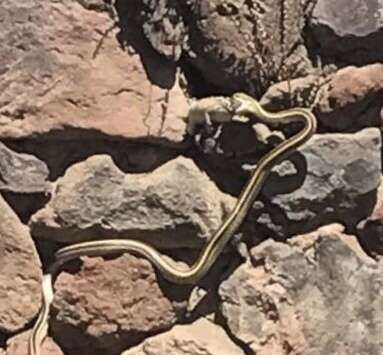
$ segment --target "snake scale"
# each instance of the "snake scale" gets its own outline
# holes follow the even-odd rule
[[[187,268],[182,268],[170,262],[158,251],[148,244],[136,240],[126,239],[113,239],[78,243],[61,249],[56,252],[54,261],[47,273],[43,275],[42,288],[42,306],[29,340],[28,350],[30,355],[40,355],[40,348],[47,335],[48,327],[50,306],[53,300],[53,284],[55,276],[63,264],[70,260],[84,256],[99,256],[109,254],[131,252],[136,255],[144,257],[152,263],[167,280],[179,284],[194,284],[206,274],[221,252],[245,218],[273,166],[310,138],[316,132],[316,118],[309,110],[302,108],[294,108],[276,113],[265,111],[257,100],[243,93],[236,93],[230,98],[230,102],[233,118],[237,115],[251,120],[255,117],[263,123],[272,125],[296,122],[303,122],[303,128],[297,133],[275,147],[259,161],[248,182],[243,189],[233,210],[204,247],[194,264]]]

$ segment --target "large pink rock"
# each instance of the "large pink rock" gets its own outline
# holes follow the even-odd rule
[[[383,64],[378,63],[361,67],[356,67],[352,66],[341,69],[335,74],[328,87],[328,92],[319,104],[319,109],[320,113],[319,118],[322,124],[332,130],[342,131],[359,129],[363,127],[374,126],[381,127],[383,122],[380,113],[383,97]]]
[[[14,333],[23,329],[35,316],[40,306],[40,289],[41,275],[40,262],[33,242],[26,226],[22,224],[16,215],[11,209],[0,195],[0,263],[1,267],[0,280],[0,333]]]
[[[52,313],[58,315],[52,320],[54,337],[65,345],[69,355],[89,353],[115,354],[151,334],[168,329],[177,321],[175,310],[160,288],[152,266],[148,261],[127,254],[115,259],[105,261],[101,258],[82,258],[83,263],[79,271],[75,273],[64,272],[57,278],[55,299]]]
[[[0,137],[17,138],[71,128],[101,132],[110,135],[132,138],[153,138],[172,143],[182,140],[185,125],[179,118],[187,114],[187,101],[178,83],[175,69],[151,56],[143,57],[130,46],[126,51],[122,49],[116,37],[118,32],[117,28],[110,30],[113,23],[107,12],[89,10],[76,1],[42,2],[35,0],[16,4],[11,0],[3,0],[0,6],[2,17],[0,24],[0,52],[4,54],[0,61],[0,72],[2,76],[0,86]]]

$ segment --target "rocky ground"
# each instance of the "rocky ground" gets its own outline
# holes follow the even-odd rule
[[[100,0],[24,1],[2,0],[0,4],[0,266],[0,355],[26,355],[27,340],[41,303],[40,280],[58,248],[72,243],[103,238],[135,238],[148,242],[175,259],[190,263],[229,213],[250,173],[242,165],[253,162],[269,148],[258,140],[252,126],[226,124],[210,150],[203,138],[187,137],[185,120],[192,100],[215,95],[230,95],[240,90],[256,97],[271,111],[298,106],[311,108],[318,118],[318,132],[312,139],[274,169],[238,234],[242,238],[241,255],[233,244],[227,248],[207,276],[196,285],[180,287],[163,279],[147,260],[131,255],[82,259],[67,265],[57,277],[49,334],[42,355],[218,355],[258,355],[383,354],[383,192],[382,159],[383,83],[383,2],[378,0],[186,0]]]

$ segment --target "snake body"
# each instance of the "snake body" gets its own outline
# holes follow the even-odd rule
[[[235,206],[227,218],[205,246],[200,255],[193,265],[187,268],[183,268],[164,258],[162,254],[148,244],[135,240],[129,240],[113,239],[80,243],[62,248],[55,255],[55,261],[48,272],[43,276],[42,295],[42,305],[39,315],[32,331],[29,343],[29,355],[40,355],[40,347],[47,334],[50,306],[53,300],[53,279],[59,268],[67,261],[83,256],[96,256],[119,253],[131,252],[149,260],[167,280],[179,284],[191,284],[195,283],[206,274],[235,232],[244,220],[255,199],[274,165],[311,137],[316,130],[316,119],[310,111],[302,108],[294,108],[277,113],[271,113],[263,109],[259,102],[253,98],[243,93],[236,93],[231,98],[233,114],[244,116],[256,116],[261,122],[273,125],[282,123],[303,122],[303,128],[297,133],[274,148],[259,161],[250,178],[240,195]]]

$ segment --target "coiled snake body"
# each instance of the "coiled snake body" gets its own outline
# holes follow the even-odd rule
[[[303,128],[297,133],[274,148],[259,161],[250,178],[240,195],[234,208],[218,230],[214,234],[202,251],[195,263],[188,268],[180,268],[163,257],[161,253],[149,245],[140,241],[115,239],[79,243],[60,249],[55,255],[55,261],[43,278],[42,287],[42,306],[29,340],[28,350],[30,355],[40,355],[40,347],[47,334],[48,328],[50,306],[53,300],[53,280],[60,267],[67,261],[83,256],[93,256],[129,252],[147,258],[167,280],[179,284],[192,284],[196,282],[206,274],[221,252],[245,218],[254,201],[273,166],[299,146],[306,142],[314,133],[316,129],[316,119],[310,111],[302,108],[294,108],[277,113],[271,113],[263,109],[257,100],[243,93],[236,93],[231,98],[232,114],[249,117],[255,116],[262,122],[270,125],[294,122],[303,122]]]

